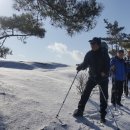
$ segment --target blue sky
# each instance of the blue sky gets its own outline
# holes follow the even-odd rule
[[[72,37],[68,36],[65,30],[62,30],[58,28],[56,28],[50,25],[49,22],[46,22],[45,27],[47,31],[45,38],[42,39],[34,37],[27,39],[27,44],[24,44],[16,38],[8,38],[5,44],[7,46],[11,48],[13,52],[13,55],[7,57],[7,59],[12,60],[17,60],[22,61],[20,60],[28,61],[49,62],[55,62],[67,64],[72,65],[74,65],[82,62],[83,58],[86,53],[90,48],[88,41],[89,40],[96,36],[101,37],[106,35],[105,26],[104,22],[103,21],[104,18],[110,20],[108,21],[113,22],[116,20],[118,21],[120,26],[125,26],[125,30],[123,30],[127,33],[130,33],[130,29],[129,14],[130,10],[129,6],[130,4],[130,0],[97,0],[97,1],[102,3],[104,7],[104,9],[100,17],[97,18],[97,27],[92,30],[88,32],[82,32],[81,34],[77,34]],[[13,12],[14,14],[15,12],[16,11],[12,9],[13,0],[0,0],[0,16],[11,16]]]

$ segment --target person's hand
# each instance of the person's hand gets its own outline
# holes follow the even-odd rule
[[[104,77],[107,75],[103,72],[101,72],[101,76]]]
[[[81,66],[79,64],[76,69],[77,71],[78,72],[82,70]]]
[[[114,65],[112,66],[111,66],[110,70],[113,72],[115,72],[115,68],[116,69]]]

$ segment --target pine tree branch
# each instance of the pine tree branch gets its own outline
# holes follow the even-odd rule
[[[20,35],[20,37],[33,36],[33,34],[9,34],[11,35],[8,34],[3,36],[2,37],[1,35],[0,40],[5,38],[12,37],[19,37]]]

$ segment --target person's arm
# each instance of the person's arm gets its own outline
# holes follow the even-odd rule
[[[80,71],[86,69],[88,67],[89,63],[90,52],[88,52],[85,56],[83,62],[82,63],[78,65],[76,69],[78,70],[76,71]]]
[[[115,62],[115,58],[112,58],[110,62],[110,69],[111,73],[114,73],[116,71]]]

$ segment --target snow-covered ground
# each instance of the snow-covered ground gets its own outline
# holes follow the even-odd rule
[[[80,119],[75,119],[72,115],[73,112],[77,107],[78,102],[80,97],[77,93],[76,86],[75,88],[76,82],[75,82],[59,115],[59,119],[67,125],[62,126],[59,120],[55,118],[60,107],[71,84],[76,73],[75,67],[70,67],[65,65],[52,63],[40,63],[18,62],[2,61],[0,64],[0,130],[60,130],[116,130],[116,126],[112,117],[109,110],[106,118],[107,120],[106,124],[102,127],[98,122],[100,118],[99,113],[99,100],[98,89],[94,90],[90,99],[86,106],[84,114],[85,114],[84,118]],[[125,107],[119,108],[115,113],[110,103],[110,90],[109,93],[109,106],[115,114],[115,118],[121,130],[130,130],[130,98],[122,98],[122,102]],[[111,89],[111,84],[108,88]]]

